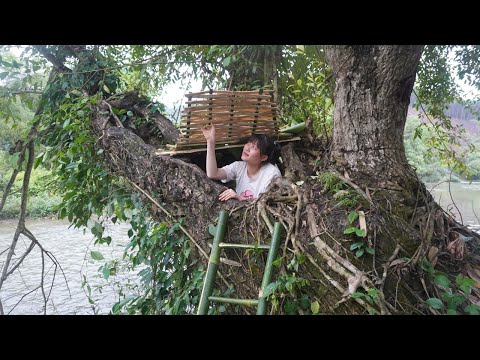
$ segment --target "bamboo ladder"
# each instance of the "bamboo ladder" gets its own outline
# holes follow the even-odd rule
[[[266,288],[271,283],[273,272],[273,262],[277,255],[280,241],[281,231],[281,224],[278,222],[275,223],[271,243],[270,245],[260,245],[256,248],[255,245],[227,243],[222,242],[225,234],[228,217],[228,213],[223,209],[219,216],[219,220],[217,225],[210,257],[198,308],[197,315],[207,315],[210,301],[224,303],[249,306],[257,306],[257,315],[266,315],[267,309],[266,298],[264,295]],[[228,298],[211,296],[220,259],[220,252],[222,248],[261,249],[269,250],[264,274],[258,299],[244,299]]]

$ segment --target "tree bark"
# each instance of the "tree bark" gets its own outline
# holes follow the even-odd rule
[[[408,166],[405,154],[403,134],[410,97],[423,47],[419,45],[404,45],[400,46],[326,46],[326,54],[336,80],[334,96],[335,105],[332,159],[339,170],[346,170],[349,175],[366,180],[376,186],[387,187],[405,175]]]

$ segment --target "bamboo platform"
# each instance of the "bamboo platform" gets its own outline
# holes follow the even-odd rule
[[[158,149],[154,154],[159,155],[163,156],[166,155],[172,156],[191,153],[206,151],[206,145],[200,148],[180,149],[180,150],[173,145],[170,150],[166,149]],[[216,149],[220,149],[237,148],[242,147],[246,144],[242,143],[230,144],[226,144],[222,145],[222,144],[217,142]],[[292,138],[280,140],[276,140],[276,142],[280,143],[300,140],[300,137],[292,137]]]

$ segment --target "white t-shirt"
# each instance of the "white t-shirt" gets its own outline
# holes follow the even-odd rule
[[[255,177],[253,178],[248,177],[247,172],[247,163],[243,161],[237,161],[223,167],[222,168],[227,173],[227,178],[221,182],[227,182],[232,180],[236,180],[236,193],[240,195],[243,198],[251,199],[256,198],[265,191],[267,187],[274,178],[282,175],[276,166],[269,163],[263,164]]]

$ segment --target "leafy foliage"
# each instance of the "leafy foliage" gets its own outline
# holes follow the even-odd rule
[[[203,283],[205,272],[202,267],[190,259],[191,250],[188,239],[183,235],[178,234],[180,223],[175,223],[170,227],[165,223],[157,223],[148,220],[146,211],[143,210],[133,215],[130,223],[133,229],[129,231],[130,241],[126,248],[128,259],[132,269],[142,268],[138,274],[142,287],[138,295],[127,294],[122,289],[123,297],[112,308],[113,314],[124,312],[130,314],[188,314],[193,312],[198,303]]]
[[[463,92],[454,80],[455,72],[462,80],[466,79],[470,85],[479,86],[478,70],[480,63],[480,59],[474,57],[479,51],[479,46],[465,46],[461,47],[449,46],[426,46],[422,58],[417,74],[416,93],[417,97],[414,105],[417,110],[422,110],[421,116],[425,117],[426,122],[419,125],[413,138],[422,137],[423,130],[427,130],[431,134],[426,141],[427,151],[430,158],[435,151],[441,161],[457,171],[471,175],[466,166],[464,158],[468,152],[474,152],[475,148],[474,144],[468,144],[468,148],[459,153],[460,142],[465,132],[463,128],[452,123],[451,119],[448,115],[449,104],[456,102],[463,104],[475,114],[478,120],[479,113],[474,106],[476,99],[465,99]],[[452,57],[456,60],[456,64],[452,63]]]
[[[448,315],[465,314],[476,315],[480,315],[480,306],[471,302],[469,298],[472,288],[475,284],[475,280],[463,275],[456,275],[454,284],[450,279],[447,274],[435,269],[431,263],[427,259],[422,259],[420,263],[421,269],[431,276],[434,283],[441,293],[441,298],[431,297],[425,301],[427,305],[434,309],[445,312]]]
[[[305,121],[308,117],[312,118],[314,130],[317,134],[322,134],[328,139],[333,129],[333,104],[331,99],[333,98],[333,81],[331,71],[326,63],[323,51],[319,46],[298,46],[295,48],[286,48],[283,53],[283,59],[282,66],[279,70],[282,99],[281,103],[282,117],[293,124]]]
[[[421,124],[418,118],[410,116],[407,120],[404,135],[404,140],[406,156],[410,164],[414,166],[417,173],[423,181],[429,182],[449,180],[452,167],[455,165],[436,154],[430,146],[435,136],[431,131],[431,125],[425,123]],[[457,160],[462,162],[463,166],[454,168],[458,170],[453,173],[452,181],[458,181],[462,178],[469,179],[477,179],[480,172],[480,160],[478,151],[471,151],[472,145],[476,147],[480,144],[480,139],[472,134],[465,134],[464,141],[460,142],[454,149]],[[426,134],[422,133],[425,128]]]

